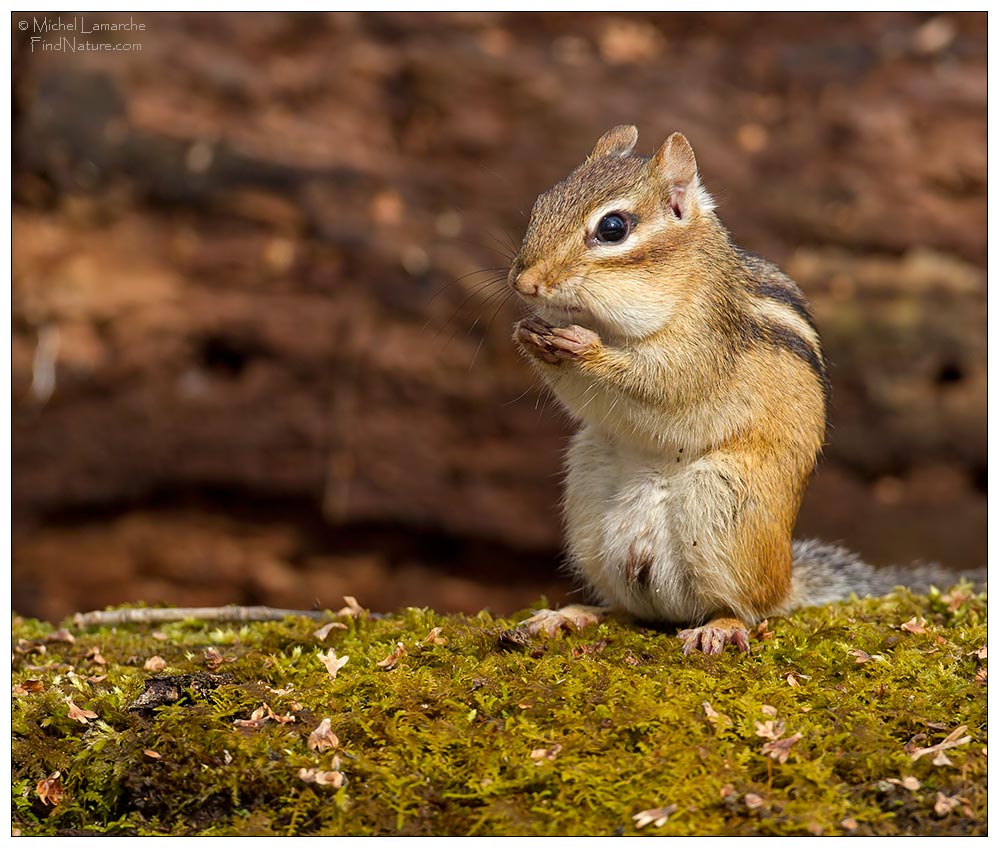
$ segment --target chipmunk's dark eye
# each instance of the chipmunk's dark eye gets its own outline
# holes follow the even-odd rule
[[[595,237],[596,241],[602,243],[619,243],[627,237],[631,228],[631,223],[629,219],[618,213],[609,213],[601,218],[596,228]]]

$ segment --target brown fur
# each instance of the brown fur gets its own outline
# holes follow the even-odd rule
[[[534,367],[592,435],[589,448],[670,463],[661,472],[676,514],[648,514],[650,539],[640,538],[640,547],[655,544],[657,521],[674,521],[662,562],[632,545],[617,566],[612,537],[598,578],[604,587],[619,566],[623,597],[637,599],[632,613],[641,614],[643,591],[659,590],[690,594],[690,601],[677,601],[693,625],[715,618],[687,642],[702,648],[787,605],[791,592],[792,530],[805,486],[824,440],[828,385],[822,349],[801,291],[774,266],[733,246],[698,178],[693,152],[684,137],[674,133],[651,159],[633,155],[635,128],[619,127],[602,137],[587,160],[536,202],[524,243],[510,271],[510,282],[538,314],[519,326],[515,339]],[[602,242],[596,235],[596,221],[613,210],[634,223],[631,232],[619,245]],[[689,490],[678,490],[671,480],[689,480]],[[642,518],[629,514],[627,527]]]
[[[649,572],[652,564],[649,558],[640,554],[632,547],[629,552],[625,567],[625,573],[627,582],[631,585],[647,586],[649,579]]]

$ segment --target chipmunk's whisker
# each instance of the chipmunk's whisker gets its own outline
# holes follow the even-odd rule
[[[438,333],[448,326],[453,319],[458,315],[470,300],[485,291],[504,282],[506,277],[494,277],[475,284],[471,290],[451,313],[443,323]]]
[[[441,296],[453,286],[469,278],[482,274],[489,273],[496,274],[509,271],[506,267],[498,267],[484,268],[469,272],[454,279],[449,282],[436,291],[426,303],[427,308],[431,305]]]

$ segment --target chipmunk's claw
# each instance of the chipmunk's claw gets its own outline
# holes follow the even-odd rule
[[[738,619],[717,619],[704,625],[679,632],[678,636],[683,644],[683,653],[686,657],[697,649],[707,655],[716,655],[721,654],[727,644],[732,644],[742,653],[750,653],[748,628]]]

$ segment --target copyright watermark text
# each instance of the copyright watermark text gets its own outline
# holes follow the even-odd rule
[[[73,16],[47,15],[21,19],[15,26],[21,33],[30,34],[30,52],[42,51],[65,52],[139,52],[143,49],[141,41],[115,40],[105,40],[108,35],[116,34],[120,37],[128,33],[145,33],[148,29],[146,23],[134,20],[131,16],[126,20],[107,22],[96,21],[84,15]]]

